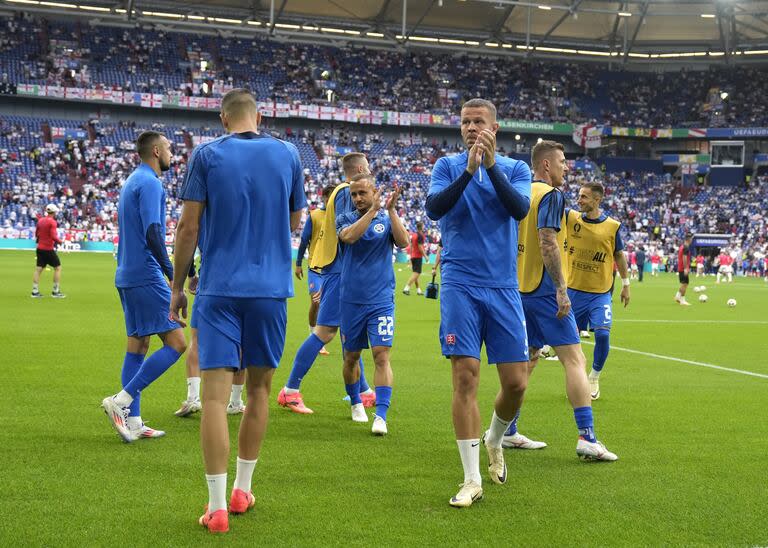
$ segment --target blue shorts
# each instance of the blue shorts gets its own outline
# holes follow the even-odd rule
[[[287,314],[286,299],[199,296],[196,310],[198,329],[199,363],[201,369],[231,368],[240,369],[249,366],[266,366],[276,368],[282,356],[285,341]]]
[[[179,324],[169,319],[171,294],[170,289],[165,283],[154,283],[149,285],[129,288],[117,288],[123,308],[127,335],[133,337],[141,337],[168,332],[181,327]]]
[[[568,293],[577,325],[579,330],[610,329],[612,324],[612,305],[610,292],[597,294],[570,289],[568,289]]]
[[[522,300],[527,330],[529,344],[531,348],[541,349],[545,344],[551,346],[562,346],[580,343],[579,334],[572,309],[564,319],[556,319],[558,308],[555,295],[529,296],[523,295]]]
[[[193,329],[197,329],[198,325],[197,324],[197,308],[198,298],[196,295],[193,299],[193,303],[191,308],[189,326]]]
[[[341,338],[344,349],[348,351],[356,351],[369,348],[369,340],[371,347],[380,346],[391,347],[394,335],[394,303],[370,304],[341,303]]]
[[[307,276],[308,290],[310,294],[316,293],[322,289],[323,285],[323,275],[311,270],[308,270]]]
[[[443,284],[440,305],[441,312],[440,339],[442,354],[447,357],[454,356],[469,356],[479,360],[481,348],[484,342],[489,364],[524,362],[529,360],[525,321],[520,296],[518,289],[502,288],[489,288],[449,284]]]
[[[340,273],[323,274],[323,289],[321,294],[320,303],[316,325],[321,326],[338,327],[341,322],[340,299]]]

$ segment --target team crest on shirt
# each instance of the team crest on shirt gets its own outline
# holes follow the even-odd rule
[[[385,231],[385,227],[384,224],[380,223],[377,223],[373,228],[374,232],[378,233],[379,234],[383,233]]]
[[[456,341],[456,337],[455,334],[447,334],[446,337],[446,344],[449,345],[455,345]]]

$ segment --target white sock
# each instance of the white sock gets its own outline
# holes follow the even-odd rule
[[[236,470],[236,478],[233,487],[241,490],[247,493],[251,491],[252,477],[258,459],[251,460],[247,460],[237,457]]]
[[[39,292],[39,285],[37,283],[33,283],[32,290],[34,292]]]
[[[130,430],[137,430],[142,427],[143,422],[140,416],[128,416],[127,419],[127,425]]]
[[[417,289],[417,294],[422,294],[422,292],[420,288]]]
[[[592,369],[589,374],[589,379],[593,379],[595,380],[599,379],[601,372],[602,371],[599,371]]]
[[[480,473],[479,458],[479,451],[480,439],[470,439],[468,440],[457,440],[464,473],[464,482],[473,481],[482,486],[482,478]]]
[[[405,287],[404,285],[403,291],[409,291],[410,289],[408,285],[406,285]]]
[[[201,377],[188,377],[187,380],[188,393],[187,394],[187,400],[200,400],[200,389]]]
[[[678,292],[677,290],[675,298],[678,299],[682,298],[681,297],[681,294],[679,290]]]
[[[502,444],[502,438],[511,421],[506,421],[497,416],[495,410],[493,413],[489,430],[486,436],[486,443],[491,447],[500,448]]]
[[[115,402],[121,407],[129,407],[133,401],[133,397],[124,390],[122,390],[118,393],[114,397]]]
[[[53,286],[53,292],[59,292],[59,285],[58,283],[54,283]]]
[[[212,475],[206,474],[206,478],[208,486],[209,498],[208,511],[212,513],[218,510],[226,510],[227,508],[226,494],[227,480],[227,473],[215,474]]]
[[[287,387],[288,386],[284,387],[284,393],[287,394],[292,394],[299,393],[300,391],[299,389],[295,389],[289,388]]]
[[[232,384],[230,403],[234,405],[238,404],[242,404],[242,398],[243,384]]]

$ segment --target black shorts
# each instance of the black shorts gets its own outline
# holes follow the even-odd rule
[[[684,273],[685,272],[680,272],[678,273],[679,281],[682,284],[689,284],[689,275]]]
[[[412,272],[418,273],[422,273],[422,265],[423,259],[421,258],[411,258],[412,270]]]
[[[37,267],[44,268],[42,267],[49,266],[56,268],[61,265],[59,258],[57,254],[54,250],[46,250],[36,249],[37,259]]]

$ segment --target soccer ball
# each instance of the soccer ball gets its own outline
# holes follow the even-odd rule
[[[737,301],[735,299],[731,298],[729,300],[728,298],[727,305],[730,307],[734,307],[737,305]]]
[[[706,290],[706,286],[700,286],[700,291],[704,291]]]
[[[703,294],[701,295],[700,295],[698,300],[702,303],[706,303],[708,299],[707,295]]]
[[[696,293],[700,293],[702,290],[703,289],[699,286],[695,286],[693,289],[694,292]]]

